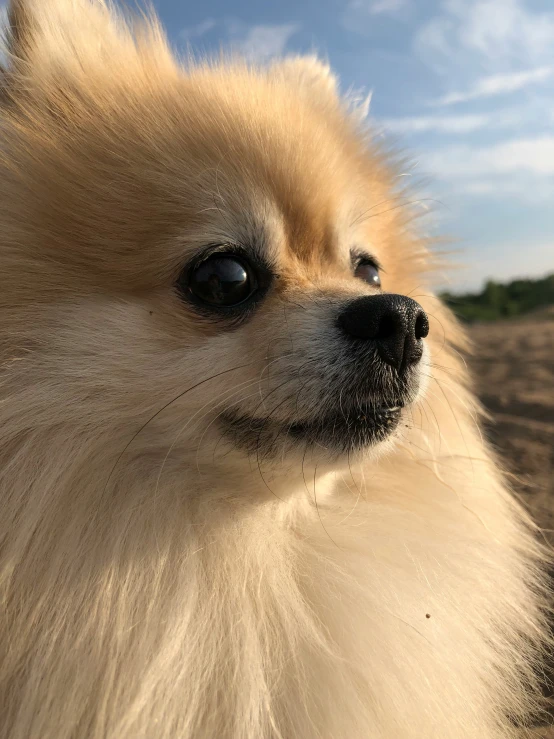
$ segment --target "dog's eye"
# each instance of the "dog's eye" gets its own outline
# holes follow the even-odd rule
[[[186,286],[180,285],[181,289],[185,287],[192,295],[202,302],[215,307],[234,307],[247,300],[252,294],[256,287],[255,277],[250,267],[245,260],[240,259],[234,255],[226,254],[215,254],[202,262],[188,274]]]
[[[375,263],[367,259],[362,259],[357,265],[354,273],[356,277],[363,280],[370,285],[376,287],[381,287],[381,281],[378,268]]]

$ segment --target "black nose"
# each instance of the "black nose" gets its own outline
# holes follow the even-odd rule
[[[339,315],[338,324],[346,334],[357,339],[373,341],[382,360],[388,364],[398,369],[418,362],[422,355],[422,339],[428,335],[429,327],[427,316],[419,304],[410,298],[394,294],[382,294],[359,298],[349,303]]]

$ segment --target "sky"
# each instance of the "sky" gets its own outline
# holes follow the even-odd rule
[[[554,272],[554,0],[280,0],[274,3],[248,0],[152,0],[175,48],[202,54],[218,53],[221,49],[235,49],[258,61],[288,54],[316,52],[330,62],[344,91],[372,92],[370,120],[378,135],[392,137],[398,147],[409,154],[413,163],[412,176],[426,180],[422,193],[436,228],[454,240],[455,260],[465,266],[451,275],[453,289],[477,289],[486,278],[501,280]]]

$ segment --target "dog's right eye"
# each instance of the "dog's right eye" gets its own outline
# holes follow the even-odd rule
[[[370,259],[361,259],[357,266],[354,273],[356,277],[363,280],[373,287],[381,287],[381,280],[378,267],[374,261]]]
[[[255,275],[249,264],[243,259],[231,254],[216,253],[201,262],[190,270],[178,281],[178,286],[183,294],[187,294],[204,304],[218,308],[234,308],[248,300],[256,290],[257,284]]]

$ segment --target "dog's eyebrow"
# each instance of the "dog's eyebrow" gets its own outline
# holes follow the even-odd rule
[[[359,248],[355,248],[350,251],[351,260],[352,264],[365,260],[372,262],[379,271],[386,272],[382,266],[381,262],[371,253]]]

